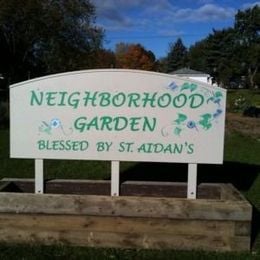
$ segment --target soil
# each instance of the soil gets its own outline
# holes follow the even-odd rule
[[[256,118],[246,117],[242,115],[235,113],[227,113],[226,118],[226,133],[228,134],[232,132],[237,132],[243,135],[249,136],[253,138],[258,139],[260,138],[260,118]]]

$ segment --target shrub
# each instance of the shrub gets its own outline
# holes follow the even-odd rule
[[[9,126],[9,103],[7,102],[2,101],[1,103],[0,101],[0,127],[1,129],[6,128],[10,127]]]

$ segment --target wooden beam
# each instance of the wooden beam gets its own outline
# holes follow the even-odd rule
[[[140,248],[164,249],[168,248],[209,250],[220,251],[229,251],[231,250],[242,251],[250,249],[250,233],[236,234],[234,226],[237,222],[227,221],[188,220],[171,220],[163,218],[156,219],[152,218],[112,217],[66,215],[0,214],[0,242],[18,243],[57,244],[103,247]],[[250,223],[243,223],[245,231],[250,226]]]
[[[80,214],[87,215],[112,216],[146,217],[157,218],[165,217],[172,219],[197,219],[224,220],[251,221],[252,215],[252,206],[245,200],[232,201],[208,200],[204,199],[192,200],[172,198],[129,197],[125,197],[121,196],[117,197],[88,195],[62,195],[46,194],[42,195],[9,193],[4,192],[0,194],[0,212],[7,213],[53,214],[57,215],[62,214],[69,214],[76,215]]]

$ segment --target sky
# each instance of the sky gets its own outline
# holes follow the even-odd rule
[[[114,50],[116,44],[120,42],[129,43],[140,43],[148,50],[152,51],[158,59],[166,56],[169,50],[169,44],[175,43],[178,38],[181,38],[185,46],[188,48],[196,42],[205,38],[211,33],[213,29],[218,30],[234,26],[234,17],[238,10],[243,10],[251,7],[257,4],[260,5],[260,1],[240,0],[91,0],[96,8],[96,24],[105,30],[105,39],[104,48]]]

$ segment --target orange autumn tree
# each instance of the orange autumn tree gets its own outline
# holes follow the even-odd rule
[[[132,44],[120,43],[116,45],[115,55],[116,55],[116,68],[135,69],[146,70],[151,71],[156,69],[156,59],[154,54],[150,51],[145,49],[142,45],[138,44]]]

